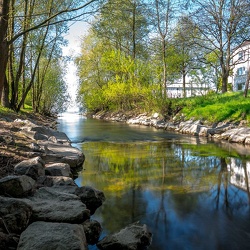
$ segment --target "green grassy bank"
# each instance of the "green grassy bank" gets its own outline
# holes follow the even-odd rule
[[[192,118],[197,119],[202,119],[206,121],[211,123],[216,122],[226,121],[231,122],[241,122],[243,119],[247,125],[250,126],[250,97],[244,98],[242,92],[231,92],[233,93],[217,94],[209,94],[209,95],[190,98],[174,99],[172,106],[176,109],[180,110],[179,114],[182,113],[188,119]]]

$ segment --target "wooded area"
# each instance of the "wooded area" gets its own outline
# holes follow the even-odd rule
[[[185,0],[103,0],[81,1],[68,0],[64,1],[52,0],[47,1],[27,0],[0,0],[0,92],[2,105],[18,111],[27,103],[37,112],[46,113],[59,110],[67,100],[66,87],[64,79],[65,67],[61,49],[66,42],[63,36],[68,29],[67,22],[71,20],[82,20],[89,21],[91,25],[88,35],[82,38],[81,54],[76,60],[80,79],[79,98],[88,110],[113,109],[151,109],[156,105],[165,105],[168,101],[167,86],[180,78],[183,86],[183,96],[186,97],[186,85],[187,77],[198,84],[214,84],[216,92],[226,93],[231,87],[227,82],[232,70],[232,59],[235,47],[244,41],[249,40],[250,14],[250,0],[195,0],[191,1]],[[245,97],[249,89],[245,88]]]
[[[93,5],[97,0],[87,1],[74,1],[68,0],[64,1],[52,0],[47,1],[25,0],[0,0],[0,88],[1,104],[5,107],[9,107],[18,112],[27,102],[35,110],[33,111],[50,114],[53,107],[54,112],[61,108],[63,103],[67,102],[67,93],[64,79],[65,71],[65,61],[62,57],[62,46],[68,42],[63,37],[68,29],[67,22],[74,20],[81,20],[90,13],[94,13]]]
[[[227,0],[184,1],[162,0],[142,1],[144,0],[106,1],[92,23],[89,35],[82,40],[82,52],[77,61],[81,83],[80,96],[86,108],[94,111],[102,109],[141,109],[150,110],[157,106],[167,106],[171,102],[167,95],[167,87],[177,81],[182,81],[183,96],[186,97],[186,84],[188,77],[194,83],[201,86],[206,85],[214,86],[214,91],[225,93],[233,87],[227,82],[233,68],[232,59],[235,47],[249,38],[249,17],[250,5],[249,1]]]

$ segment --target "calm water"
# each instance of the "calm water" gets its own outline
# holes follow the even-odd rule
[[[92,218],[97,220],[103,225],[103,233],[101,237],[119,230],[132,222],[139,221],[148,225],[153,234],[153,242],[149,249],[154,250],[187,250],[250,249],[250,211],[249,203],[250,148],[234,144],[209,142],[204,138],[199,138],[175,134],[153,128],[94,120],[75,115],[66,115],[59,118],[59,124],[58,129],[65,132],[74,143],[73,145],[81,149],[86,157],[83,169],[76,181],[78,185],[90,185],[105,192],[106,200],[102,207],[98,209]],[[94,246],[89,246],[91,250],[98,249]]]

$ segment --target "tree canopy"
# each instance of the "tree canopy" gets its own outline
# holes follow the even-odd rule
[[[82,38],[81,53],[76,59],[80,81],[79,96],[86,108],[91,110],[108,109],[129,109],[163,107],[170,104],[168,91],[174,83],[178,82],[182,84],[183,91],[182,96],[186,96],[187,81],[199,87],[215,85],[217,91],[228,92],[228,79],[231,73],[235,46],[249,39],[250,5],[249,0],[207,0],[203,1],[195,0],[164,1],[160,0],[83,0],[79,1],[71,0],[60,1],[56,0],[43,1],[31,0],[22,1],[16,0],[0,0],[0,90],[1,104],[18,111],[27,103],[37,112],[50,112],[54,109],[58,111],[59,104],[68,97],[65,95],[64,64],[61,47],[67,43],[63,36],[68,29],[68,21],[77,20],[82,20],[90,22],[90,30],[87,36]],[[46,107],[45,96],[52,92],[58,99]]]

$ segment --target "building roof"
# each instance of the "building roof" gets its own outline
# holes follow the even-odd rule
[[[250,40],[246,40],[244,41],[239,45],[232,50],[235,51],[240,48],[243,47],[248,46],[246,45],[250,45]]]

